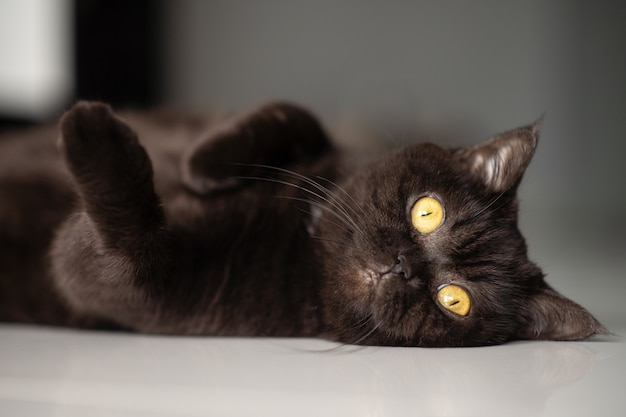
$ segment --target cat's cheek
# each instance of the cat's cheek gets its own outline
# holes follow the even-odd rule
[[[367,315],[371,312],[369,307],[371,303],[374,286],[372,278],[367,272],[356,268],[327,270],[327,285],[326,292],[332,305],[350,314],[356,313],[359,315]]]
[[[375,293],[378,281],[376,274],[371,271],[359,269],[356,269],[351,275],[346,286],[346,296],[347,300],[352,300],[364,309],[371,303],[374,292]]]
[[[429,310],[428,301],[428,295],[416,288],[411,287],[399,277],[382,279],[375,289],[370,307],[372,316],[374,317],[377,326],[386,333],[402,340],[408,340],[413,338],[422,324]]]

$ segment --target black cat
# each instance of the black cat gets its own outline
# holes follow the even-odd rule
[[[60,147],[66,163],[56,156],[52,127],[3,138],[0,144],[0,320],[91,328],[108,328],[167,334],[321,337],[352,344],[418,346],[469,346],[499,344],[514,339],[577,340],[606,331],[586,310],[557,293],[544,280],[542,271],[528,259],[525,242],[517,227],[516,189],[535,150],[540,123],[501,134],[476,147],[448,151],[431,144],[419,144],[361,165],[336,150],[320,125],[307,111],[289,104],[271,104],[245,115],[199,118],[126,114],[123,121],[105,104],[80,102],[64,115],[60,124]]]

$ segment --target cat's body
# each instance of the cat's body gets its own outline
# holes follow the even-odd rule
[[[535,150],[538,125],[505,133],[478,147],[449,151],[427,144],[414,146],[365,165],[347,163],[312,116],[292,105],[273,104],[239,117],[178,118],[169,120],[128,115],[121,122],[106,105],[80,102],[61,120],[60,131],[51,128],[0,140],[0,320],[82,327],[119,328],[151,333],[211,335],[316,336],[348,343],[389,345],[454,346],[495,344],[518,338],[581,339],[605,330],[588,312],[548,287],[539,268],[527,259],[524,240],[517,228],[516,187]],[[55,145],[55,137],[59,136],[64,162]]]

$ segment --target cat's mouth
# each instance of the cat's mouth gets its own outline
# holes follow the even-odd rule
[[[406,283],[408,285],[414,287],[420,286],[421,280],[417,275],[408,276],[394,272],[387,272],[383,274],[379,274],[379,281],[394,280]]]
[[[390,281],[396,281],[401,284],[405,284],[416,288],[422,281],[418,275],[416,270],[405,255],[401,254],[398,255],[393,263],[385,265],[381,264],[366,269],[366,275],[369,282],[373,285],[377,285],[383,282]]]
[[[423,281],[418,275],[401,271],[393,267],[391,268],[367,268],[364,273],[365,278],[367,283],[375,289],[384,283],[395,283],[398,285],[406,286],[414,288],[420,287]]]

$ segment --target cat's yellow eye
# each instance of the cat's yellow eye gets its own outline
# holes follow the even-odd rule
[[[467,316],[471,306],[470,298],[467,292],[462,288],[453,284],[449,284],[439,288],[437,296],[439,303],[446,309],[460,316]]]
[[[414,228],[419,232],[423,234],[428,234],[433,232],[442,224],[444,216],[444,210],[442,204],[437,199],[430,197],[422,197],[413,206],[411,210],[411,221]]]

